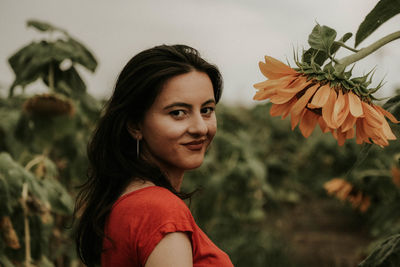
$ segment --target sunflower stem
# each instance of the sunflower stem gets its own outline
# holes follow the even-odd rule
[[[30,235],[30,231],[28,215],[27,199],[28,197],[28,185],[25,181],[22,186],[22,194],[21,203],[23,211],[24,221],[24,227],[25,247],[25,267],[31,267],[31,252]]]
[[[49,71],[48,75],[49,85],[50,92],[53,93],[54,91],[54,70],[52,62],[51,62],[49,66]]]
[[[361,49],[357,52],[356,53],[343,58],[338,61],[340,63],[335,66],[335,69],[339,72],[344,71],[345,68],[349,65],[364,58],[365,57],[371,54],[383,46],[390,42],[400,38],[400,31],[399,31],[392,33],[382,38],[370,45],[366,47]]]
[[[339,60],[337,60],[331,55],[329,55],[329,58],[336,64],[340,63],[337,61]]]

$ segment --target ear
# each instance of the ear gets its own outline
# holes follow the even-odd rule
[[[138,125],[133,123],[129,121],[127,124],[127,129],[130,134],[134,139],[141,140],[142,138],[142,134]]]

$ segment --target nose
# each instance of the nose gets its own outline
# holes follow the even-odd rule
[[[206,135],[208,131],[208,128],[207,123],[201,114],[197,114],[191,118],[190,125],[188,129],[188,132],[193,135],[197,135],[202,136]]]

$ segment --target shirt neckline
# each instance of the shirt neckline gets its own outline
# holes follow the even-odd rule
[[[132,191],[121,196],[116,200],[112,206],[113,209],[119,202],[120,202],[126,198],[130,196],[145,190],[151,188],[157,187],[158,188],[162,188],[159,186],[155,185],[151,185],[149,186],[148,186],[138,189]]]

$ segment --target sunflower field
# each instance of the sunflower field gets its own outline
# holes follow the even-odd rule
[[[185,174],[183,190],[187,192],[199,189],[188,203],[198,224],[218,246],[227,252],[235,266],[243,267],[286,266],[300,267],[305,266],[400,266],[400,124],[400,89],[394,90],[393,97],[386,101],[379,101],[372,94],[381,87],[369,88],[371,76],[353,77],[349,65],[378,49],[386,43],[400,38],[400,32],[395,33],[372,47],[364,49],[350,48],[352,55],[343,59],[335,59],[335,51],[348,48],[344,43],[353,36],[350,32],[337,40],[335,30],[326,26],[317,25],[311,32],[309,40],[310,48],[295,56],[295,69],[270,56],[260,63],[260,69],[267,81],[255,81],[255,100],[265,100],[252,107],[242,107],[219,104],[217,108],[218,131],[201,167]],[[97,99],[90,94],[81,76],[81,71],[96,72],[97,63],[96,54],[63,29],[41,21],[31,20],[26,24],[40,33],[43,38],[25,45],[9,58],[8,62],[15,74],[15,80],[0,101],[0,266],[8,267],[29,266],[43,266],[74,267],[83,266],[77,257],[73,237],[73,210],[78,187],[85,181],[87,168],[86,145],[98,118],[105,100]],[[400,2],[393,0],[381,0],[360,26],[355,38],[357,46],[384,22],[400,12]],[[41,81],[40,94],[32,94],[28,86],[37,80]]]

